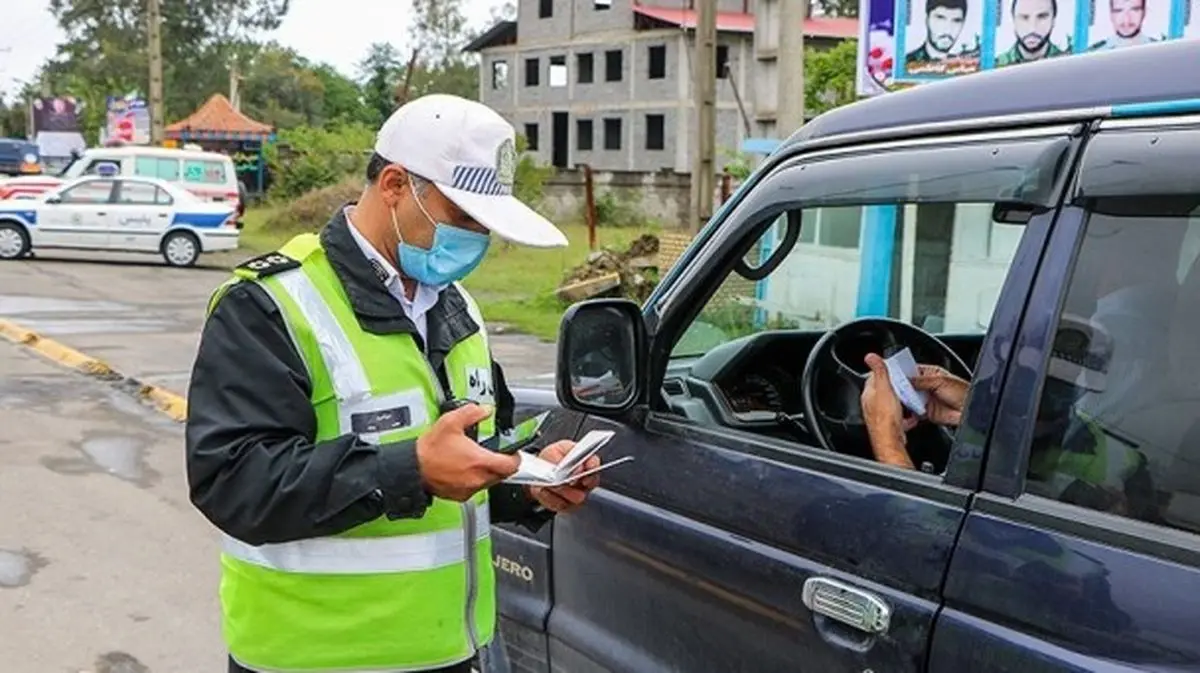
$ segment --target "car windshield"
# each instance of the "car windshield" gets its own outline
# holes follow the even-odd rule
[[[766,277],[756,281],[731,272],[671,352],[674,358],[695,357],[732,340],[769,330],[825,331],[862,316],[887,316],[919,327],[934,335],[982,335],[987,331],[997,298],[1025,227],[994,220],[992,203],[923,203],[880,206],[844,206],[812,208],[783,214],[771,224],[743,258],[748,268],[757,269],[777,254],[786,256]],[[789,250],[784,247],[789,222],[800,225],[799,237]]]

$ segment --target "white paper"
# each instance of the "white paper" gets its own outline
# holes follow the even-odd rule
[[[928,397],[927,393],[917,390],[913,387],[910,379],[918,376],[918,366],[909,348],[905,348],[885,360],[890,382],[899,400],[903,406],[918,416],[925,416]]]
[[[557,465],[532,454],[521,452],[519,470],[507,479],[504,483],[543,486],[557,486],[569,483],[578,479],[633,460],[631,456],[606,463],[595,469],[572,474],[581,466],[611,440],[615,432],[595,430],[585,435],[565,457]]]

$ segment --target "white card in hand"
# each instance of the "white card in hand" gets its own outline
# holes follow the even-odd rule
[[[541,486],[559,486],[632,460],[632,457],[626,457],[612,462],[606,463],[595,469],[573,474],[573,472],[612,439],[614,432],[597,430],[587,433],[557,465],[532,454],[519,452],[520,464],[516,473],[504,481],[505,483]]]
[[[927,393],[915,389],[912,385],[910,379],[918,375],[918,366],[909,348],[905,348],[884,360],[892,387],[903,406],[918,416],[922,416],[926,414]]]

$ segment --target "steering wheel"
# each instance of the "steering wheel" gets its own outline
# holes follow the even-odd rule
[[[972,372],[958,355],[943,342],[921,328],[890,318],[871,317],[853,320],[827,332],[815,345],[808,357],[802,376],[801,389],[806,421],[822,449],[874,459],[861,410],[860,398],[869,373],[863,358],[871,352],[886,357],[906,347],[910,348],[917,363],[937,365],[968,381]],[[953,435],[927,422],[910,431],[910,449],[915,466],[926,460],[944,463],[953,439]],[[921,441],[911,441],[917,435]]]

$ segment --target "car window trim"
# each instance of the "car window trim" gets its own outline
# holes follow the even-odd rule
[[[976,495],[972,507],[973,512],[1002,519],[1008,522],[1020,523],[1076,537],[1091,542],[1114,547],[1194,567],[1200,567],[1200,535],[1186,530],[1151,523],[1119,515],[1070,504],[1024,492],[1014,499],[992,493],[984,492]]]
[[[770,461],[840,479],[906,494],[951,506],[966,509],[973,494],[970,490],[948,483],[939,475],[885,465],[877,462],[824,450],[817,447],[720,426],[699,425],[666,412],[652,410],[647,414],[644,426],[648,432],[672,435],[686,442],[714,445],[721,450]],[[738,448],[730,448],[735,442]]]
[[[774,172],[785,170],[815,158],[822,159],[833,155],[850,157],[877,148],[884,147],[898,151],[944,145],[954,145],[1003,140],[1021,141],[1042,138],[1067,137],[1074,140],[1068,151],[1066,163],[1055,196],[1059,207],[1037,217],[1056,218],[1078,163],[1082,143],[1081,124],[1064,125],[1048,127],[915,140],[845,148],[796,156],[774,168]],[[661,329],[664,322],[669,324],[675,310],[690,310],[676,305],[682,287],[698,282],[699,277],[722,265],[715,263],[747,234],[746,226],[725,225],[708,237],[703,248],[689,260],[689,267],[674,280],[673,286],[661,299],[659,331],[655,336],[649,377],[650,413],[666,412],[661,390],[669,355]],[[984,474],[986,453],[980,457],[977,450],[960,439],[963,433],[956,433],[946,469],[941,475],[929,475],[948,488],[962,488],[973,491],[979,488]],[[998,417],[1003,388],[1012,372],[998,372],[1002,382],[998,392],[985,402],[986,417],[985,424],[992,430]],[[759,202],[742,200],[726,218],[749,222],[751,217],[767,209]],[[1027,282],[1019,289],[1026,302],[1033,283]],[[984,345],[996,342],[991,328],[983,336]],[[1023,310],[1016,320],[1018,335],[1023,317]],[[989,447],[990,434],[981,440],[981,446]],[[972,380],[972,399],[974,396],[976,380]],[[1008,289],[1008,275],[1001,291]],[[1021,245],[1017,251],[1028,250],[1028,245]],[[1030,273],[1033,280],[1037,278],[1037,270]],[[674,329],[686,329],[686,325],[677,325]],[[762,176],[761,184],[771,176]],[[1011,358],[1004,357],[1005,367]],[[1034,266],[1041,264],[1040,255]]]
[[[1055,137],[1070,137],[1079,135],[1083,126],[1077,123],[947,136],[937,136],[861,144],[797,154],[775,167],[772,174],[812,161],[858,155],[879,151],[899,151],[944,146],[953,146],[981,142],[1016,141]],[[742,227],[729,226],[730,221],[747,221],[749,207],[758,205],[744,199],[724,217],[717,230],[704,241],[704,247],[690,259],[688,265],[656,302],[653,310],[661,317],[671,312],[677,303],[680,290],[697,281],[697,276],[714,263],[716,257],[722,254],[730,243],[743,235]],[[764,175],[758,184],[770,179],[771,175]]]

